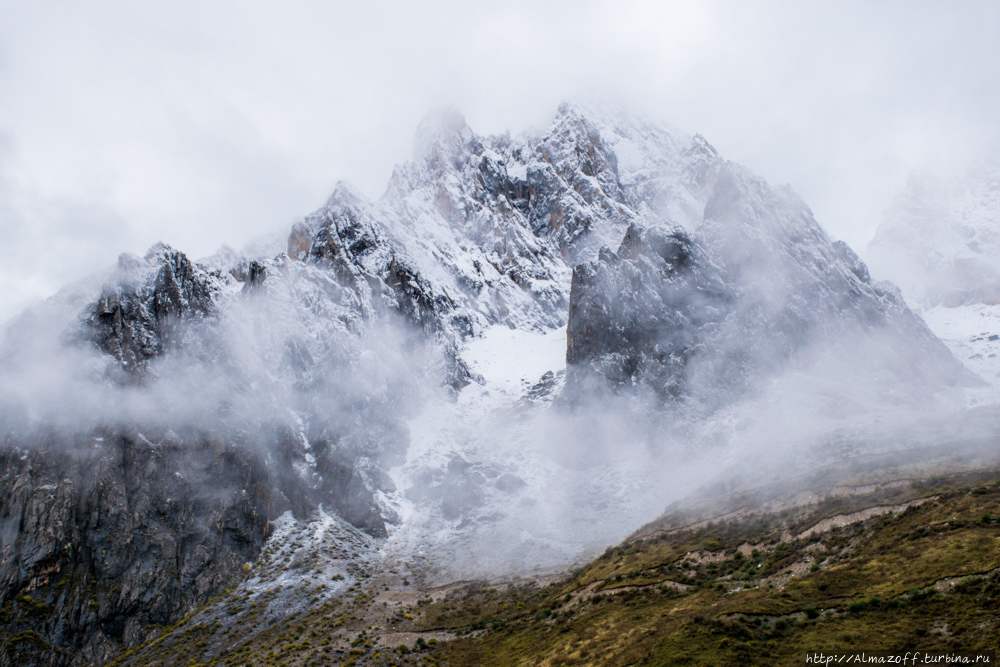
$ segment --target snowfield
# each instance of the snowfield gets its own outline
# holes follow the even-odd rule
[[[1000,403],[1000,316],[1000,305],[970,304],[951,308],[943,306],[936,306],[923,312],[922,316],[932,331],[943,341],[960,361],[989,386],[983,387],[966,388],[966,398],[968,407],[977,407]]]

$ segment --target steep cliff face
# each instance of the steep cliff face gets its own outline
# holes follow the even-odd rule
[[[705,344],[707,330],[718,327],[730,312],[736,292],[724,282],[722,273],[682,229],[651,229],[644,232],[631,226],[617,252],[603,251],[597,261],[578,265],[573,272],[567,333],[567,364],[575,371],[574,380],[578,380],[583,368],[602,376],[614,386],[647,385],[664,398],[680,396],[684,391],[684,374],[690,356]]]
[[[617,252],[602,251],[597,261],[576,266],[570,296],[567,361],[571,367],[570,388],[600,375],[616,387],[642,385],[666,400],[694,401],[708,407],[726,405],[766,378],[780,374],[793,360],[803,364],[818,349],[840,355],[854,365],[862,347],[871,357],[871,372],[884,382],[913,385],[930,394],[948,384],[976,381],[906,305],[895,287],[888,283],[872,283],[865,265],[846,244],[830,241],[805,205],[791,190],[772,187],[740,167],[727,163],[719,168],[701,220],[688,235],[675,226],[661,225],[645,229],[630,228]]]
[[[275,493],[264,462],[241,448],[206,437],[182,440],[174,433],[110,432],[31,453],[9,448],[0,455],[0,596],[4,638],[0,645],[0,665],[103,664],[121,649],[135,646],[228,584],[243,564],[256,558],[268,534],[268,518]]]
[[[270,453],[237,438],[220,438],[218,434],[137,431],[126,428],[72,441],[56,441],[54,436],[28,450],[7,447],[0,456],[0,612],[3,621],[0,665],[102,665],[118,652],[138,645],[236,581],[245,564],[256,561],[269,534],[271,521],[288,510],[300,518],[323,504],[376,537],[385,537],[385,524],[372,495],[373,484],[356,460],[336,456],[320,437],[313,446],[320,483],[305,484],[302,457],[289,433]]]

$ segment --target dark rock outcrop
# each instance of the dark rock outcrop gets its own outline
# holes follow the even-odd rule
[[[128,255],[121,256],[115,282],[106,286],[86,321],[89,326],[88,336],[99,348],[119,361],[123,370],[133,375],[140,375],[148,366],[149,361],[173,343],[184,320],[204,317],[212,313],[214,308],[213,296],[219,291],[222,279],[190,261],[183,253],[163,245],[156,245],[142,260]]]
[[[605,248],[596,262],[580,264],[573,271],[567,336],[568,394],[572,398],[599,376],[615,387],[638,386],[653,390],[661,399],[700,403],[709,408],[729,403],[763,380],[778,374],[795,358],[801,361],[818,350],[841,356],[847,364],[869,365],[864,371],[928,393],[950,384],[976,381],[912,312],[892,285],[872,282],[865,265],[846,244],[830,241],[802,201],[788,189],[773,188],[739,167],[727,164],[720,170],[701,223],[692,236],[672,226],[630,227],[616,254]],[[870,363],[857,362],[868,354]]]
[[[678,396],[683,390],[684,374],[689,358],[698,351],[709,328],[715,327],[728,316],[736,293],[725,283],[721,270],[713,265],[702,250],[681,229],[641,231],[634,226],[629,228],[617,253],[604,251],[597,262],[579,264],[573,273],[567,334],[567,362],[578,373],[582,364],[617,386],[644,383],[665,396]]]
[[[106,663],[117,651],[136,646],[232,582],[243,564],[255,560],[268,534],[268,518],[275,495],[264,463],[244,450],[194,433],[185,444],[174,433],[155,435],[123,431],[92,437],[89,442],[60,443],[44,450],[24,451],[10,448],[0,453],[0,612],[3,622],[0,643],[0,665],[94,665]]]
[[[262,290],[266,281],[267,275],[267,269],[265,263],[255,260],[250,260],[247,265],[246,275],[243,288],[242,289],[243,293],[256,293]]]

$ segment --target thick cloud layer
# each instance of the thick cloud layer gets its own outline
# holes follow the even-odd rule
[[[438,3],[253,3],[183,2],[157,6],[122,3],[5,3],[0,12],[0,259],[3,265],[0,319],[7,319],[32,299],[47,296],[66,281],[111,264],[121,250],[140,252],[160,239],[197,256],[277,230],[321,201],[338,178],[349,177],[370,197],[378,194],[421,117],[432,107],[454,103],[481,132],[542,125],[561,99],[583,97],[611,99],[706,136],[720,151],[777,183],[788,181],[811,203],[820,223],[858,250],[866,245],[887,203],[913,167],[966,162],[997,147],[999,9],[995,3],[838,3],[820,7],[791,2],[630,3]]]

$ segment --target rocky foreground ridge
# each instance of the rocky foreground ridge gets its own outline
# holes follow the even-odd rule
[[[689,419],[744,399],[755,386],[791,366],[807,369],[817,353],[861,357],[882,382],[905,382],[915,394],[927,395],[966,378],[966,373],[888,284],[873,284],[864,265],[845,244],[831,242],[800,198],[723,159],[702,137],[673,132],[632,117],[564,105],[547,131],[523,138],[477,136],[454,111],[432,117],[419,129],[414,160],[397,168],[382,198],[371,202],[342,182],[325,205],[293,226],[283,253],[252,257],[225,250],[199,263],[162,244],[141,258],[125,254],[99,291],[87,293],[86,305],[61,297],[9,323],[0,346],[4,440],[0,481],[0,604],[4,635],[0,664],[104,664],[119,650],[133,648],[217,592],[261,551],[275,518],[289,510],[300,519],[321,506],[378,539],[401,519],[384,499],[398,490],[387,471],[401,463],[409,443],[408,420],[442,387],[454,395],[479,380],[462,357],[463,344],[495,326],[544,332],[567,324],[567,398],[557,410],[613,392],[649,401],[650,410]]]

